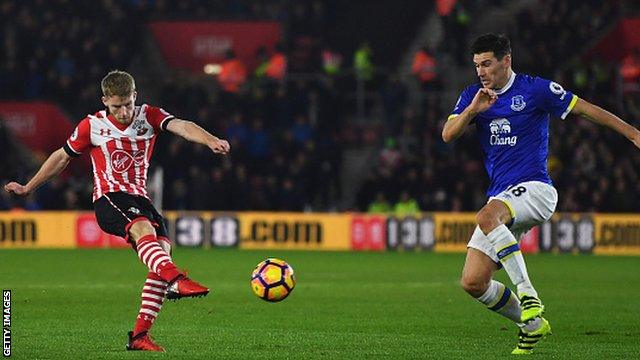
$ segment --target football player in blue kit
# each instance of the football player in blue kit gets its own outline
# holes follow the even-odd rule
[[[442,138],[447,144],[461,136],[469,124],[474,123],[481,146],[490,183],[487,193],[488,202],[476,215],[477,226],[467,246],[467,254],[460,284],[465,291],[492,310],[515,322],[519,326],[518,343],[512,354],[530,354],[539,340],[552,332],[549,322],[542,317],[544,307],[529,278],[524,260],[519,247],[519,240],[529,229],[550,219],[557,205],[557,193],[547,172],[547,164],[550,115],[564,119],[569,113],[585,117],[595,123],[609,127],[629,139],[636,147],[640,147],[640,131],[609,112],[580,98],[553,81],[516,73],[511,69],[512,59],[509,39],[502,35],[486,34],[476,38],[472,46],[473,60],[480,82],[469,86],[463,90],[443,129]],[[493,275],[500,267],[504,268],[516,289],[516,294],[503,284],[493,279]]]

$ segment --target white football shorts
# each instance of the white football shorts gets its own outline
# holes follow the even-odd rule
[[[509,209],[514,220],[509,228],[514,235],[517,241],[533,227],[549,220],[555,211],[558,199],[557,191],[552,185],[537,181],[528,181],[513,186],[495,196],[489,198],[489,202],[494,199],[504,202]],[[474,232],[467,246],[479,250],[487,255],[497,263],[500,262],[493,247],[478,226]]]

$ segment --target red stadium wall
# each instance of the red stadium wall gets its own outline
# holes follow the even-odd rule
[[[631,52],[632,49],[640,47],[640,18],[628,18],[620,21],[616,27],[608,34],[604,37],[588,52],[588,56],[599,56],[610,61],[618,61]]]
[[[61,147],[73,130],[73,126],[67,117],[58,106],[52,103],[43,101],[29,102],[14,102],[0,101],[0,119],[4,120],[6,124],[11,130],[16,137],[32,150],[49,153]]]
[[[234,50],[238,58],[251,69],[255,66],[255,53],[260,46],[264,46],[268,49],[273,47],[281,38],[281,25],[276,22],[178,22],[159,21],[148,24],[163,56],[169,65],[175,68],[186,69],[201,72],[205,64],[212,63],[220,63],[224,58],[226,51],[230,49]]]

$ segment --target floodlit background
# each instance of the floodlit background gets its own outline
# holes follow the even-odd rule
[[[0,171],[2,181],[27,178],[50,151],[61,146],[77,122],[101,109],[99,81],[111,69],[125,69],[136,77],[140,101],[160,106],[179,117],[189,119],[232,142],[233,155],[223,158],[174,136],[161,135],[154,159],[157,169],[162,168],[162,208],[175,210],[366,211],[379,194],[393,207],[406,194],[424,211],[475,211],[484,204],[487,180],[473,132],[451,146],[440,139],[441,128],[463,87],[477,80],[468,47],[475,36],[490,31],[507,34],[512,40],[515,71],[550,78],[586,99],[605,107],[632,124],[640,119],[638,79],[640,62],[637,3],[630,1],[404,1],[400,2],[316,0],[312,1],[194,1],[134,0],[124,1],[3,1],[0,7],[0,100],[3,152]],[[638,172],[640,153],[617,134],[571,116],[567,121],[552,120],[549,168],[560,195],[558,211],[636,212],[640,209]],[[34,210],[91,209],[90,196],[92,181],[88,161],[78,161],[69,171],[24,202],[2,195],[0,209],[19,207]],[[423,46],[428,52],[413,68],[415,57]]]

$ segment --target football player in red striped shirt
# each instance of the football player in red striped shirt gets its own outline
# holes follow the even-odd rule
[[[208,146],[216,154],[227,154],[231,150],[228,142],[213,135],[191,121],[179,119],[160,108],[145,104],[135,106],[137,94],[133,77],[127,72],[116,70],[108,73],[101,82],[103,103],[106,109],[88,116],[79,123],[62,148],[52,153],[32,179],[25,185],[11,182],[4,186],[6,191],[20,195],[29,194],[64,170],[72,158],[88,152],[92,161],[94,185],[93,198],[96,217],[99,225],[105,232],[122,237],[131,244],[140,259],[149,269],[142,291],[142,302],[133,331],[129,332],[128,350],[165,351],[149,337],[149,331],[162,306],[164,300],[207,295],[210,289],[188,278],[173,262],[171,256],[171,243],[168,237],[164,219],[151,203],[146,188],[147,173],[156,137],[161,131],[169,131],[190,141]]]

